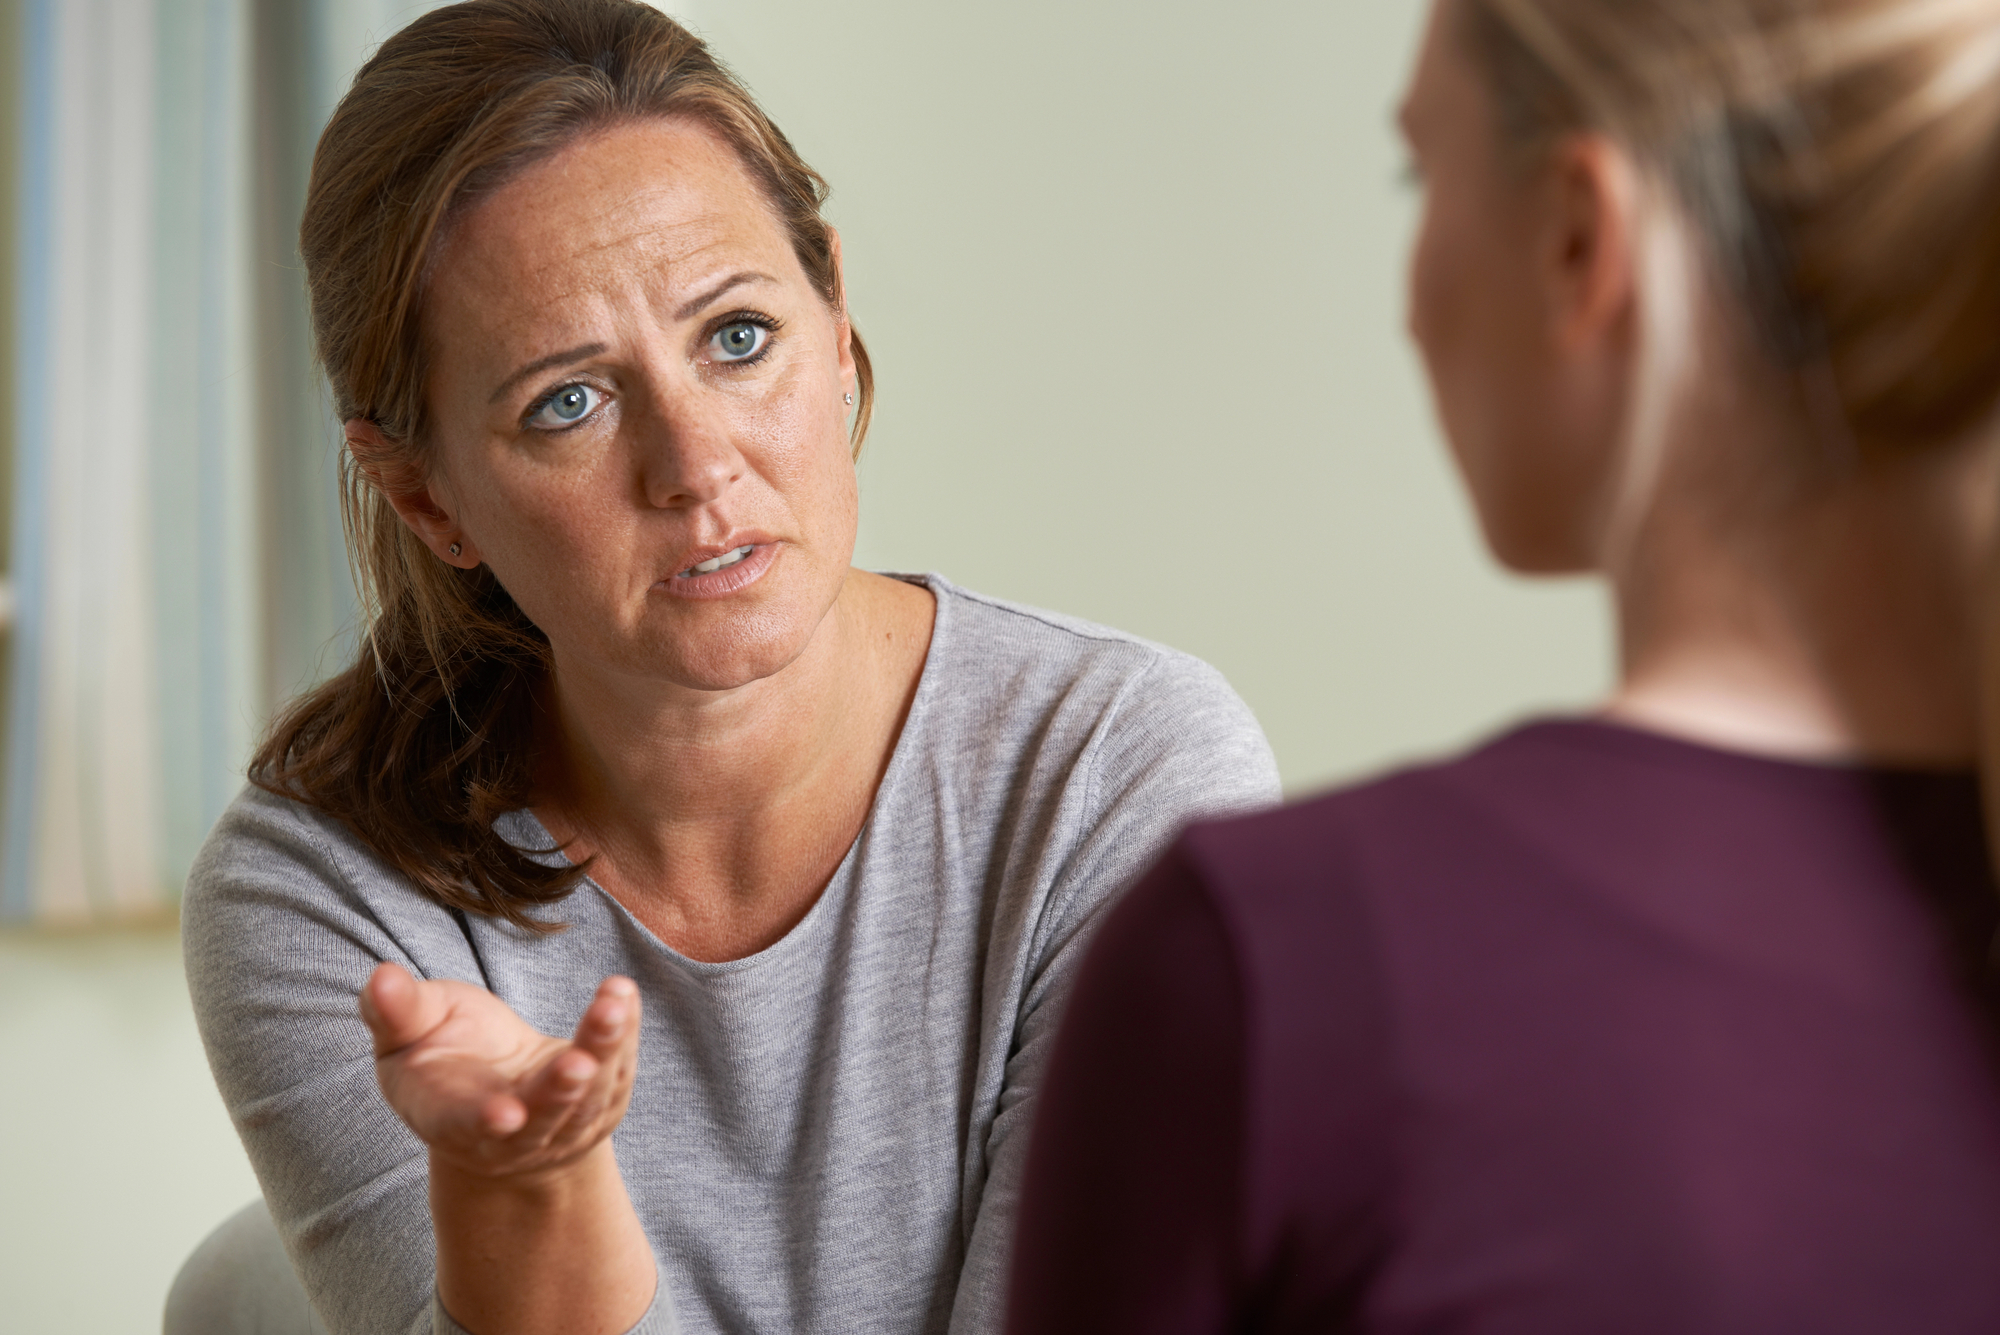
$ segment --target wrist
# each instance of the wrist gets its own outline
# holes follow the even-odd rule
[[[578,1199],[600,1195],[610,1187],[623,1195],[623,1184],[609,1136],[581,1154],[557,1164],[540,1164],[530,1167],[495,1167],[432,1147],[429,1152],[429,1174],[434,1212],[441,1196],[480,1201],[482,1209],[507,1208],[508,1204],[525,1211],[542,1209],[559,1211]]]
[[[652,1300],[655,1277],[652,1251],[628,1197],[608,1138],[574,1161],[557,1167],[503,1175],[483,1173],[432,1154],[430,1194],[437,1249],[437,1295],[447,1311],[466,1329],[492,1335],[571,1328],[581,1313],[598,1312],[593,1328],[624,1330],[638,1320]]]

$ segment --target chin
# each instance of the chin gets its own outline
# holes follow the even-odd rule
[[[1489,530],[1486,535],[1488,551],[1502,568],[1513,574],[1535,577],[1575,576],[1594,572],[1598,568],[1594,560],[1572,549],[1572,544],[1548,541],[1544,534],[1528,538],[1502,539]]]
[[[682,625],[663,635],[637,655],[640,661],[632,665],[640,674],[662,677],[691,690],[730,691],[776,675],[797,661],[811,643],[819,618],[809,618],[796,609],[766,608],[739,611],[719,624]]]
[[[1583,574],[1596,570],[1598,554],[1594,543],[1583,533],[1577,506],[1566,505],[1562,493],[1544,482],[1531,491],[1527,485],[1470,487],[1472,504],[1487,548],[1494,561],[1509,572],[1526,576],[1563,576]]]
[[[749,587],[725,598],[692,600],[647,597],[639,608],[605,608],[600,619],[575,606],[563,620],[571,652],[557,652],[558,659],[573,658],[579,668],[592,661],[616,676],[701,691],[731,691],[777,675],[797,661],[810,646],[839,594],[841,582],[798,578],[803,569],[775,570]]]

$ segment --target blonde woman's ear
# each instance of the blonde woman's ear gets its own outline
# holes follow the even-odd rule
[[[1625,152],[1603,135],[1572,135],[1556,147],[1547,166],[1548,178],[1543,196],[1545,217],[1541,259],[1548,302],[1559,343],[1571,349],[1598,344],[1618,326],[1635,298],[1637,261],[1634,241],[1639,229],[1642,190],[1638,171]]]

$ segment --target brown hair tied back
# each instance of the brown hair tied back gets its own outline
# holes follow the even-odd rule
[[[1846,430],[1863,450],[1895,449],[1963,438],[1990,420],[2000,396],[2000,0],[1473,0],[1457,0],[1462,32],[1496,95],[1503,135],[1528,154],[1566,132],[1589,128],[1613,136],[1671,189],[1701,242],[1716,279],[1737,298],[1766,348],[1781,365],[1828,377]]]
[[[568,895],[583,873],[517,850],[493,831],[494,818],[529,802],[534,697],[547,672],[547,641],[484,567],[467,572],[440,562],[397,517],[382,488],[414,492],[428,479],[425,350],[419,327],[426,272],[453,213],[584,135],[624,122],[671,117],[700,124],[732,148],[761,187],[807,275],[836,311],[845,303],[822,208],[828,188],[700,39],[638,0],[468,0],[427,13],[387,41],[361,70],[319,139],[300,233],[317,348],[340,418],[372,421],[388,443],[382,450],[343,457],[343,516],[350,559],[363,600],[363,646],[354,665],[285,709],[251,763],[252,781],[340,818],[388,863],[440,904],[529,924],[524,910]],[[851,439],[858,452],[871,418],[874,380],[859,335],[853,337],[859,395]]]

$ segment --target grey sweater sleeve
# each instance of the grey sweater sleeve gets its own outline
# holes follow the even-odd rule
[[[190,876],[183,916],[184,951],[196,1016],[218,1088],[244,1142],[277,1230],[313,1304],[333,1335],[464,1335],[436,1301],[426,1152],[379,1095],[370,1038],[356,1011],[358,991],[378,964],[393,960],[420,976],[485,984],[470,943],[453,914],[410,893],[382,893],[400,882],[383,867],[358,865],[366,855],[303,807],[252,791],[229,808]],[[666,1335],[674,1329],[670,1304],[658,1297],[638,1335]]]
[[[1275,759],[1255,718],[1219,672],[1196,659],[1164,651],[1143,673],[1136,675],[1101,721],[1082,765],[1089,769],[1063,864],[1031,932],[1021,975],[987,982],[1018,989],[1020,1010],[996,1115],[984,1150],[985,1175],[952,1314],[952,1335],[995,1335],[1004,1329],[1010,1244],[1027,1156],[1035,1095],[1054,1044],[1063,1005],[1103,908],[1142,874],[1189,821],[1274,806],[1282,797]]]
[[[653,1303],[645,1315],[625,1335],[677,1335],[678,1326],[674,1319],[672,1308],[663,1287],[656,1287]],[[434,1299],[431,1310],[431,1335],[473,1335],[454,1320],[446,1310],[441,1300]]]

